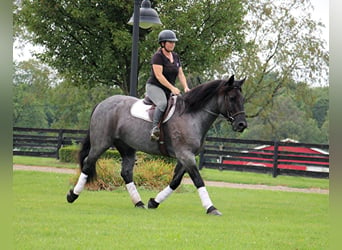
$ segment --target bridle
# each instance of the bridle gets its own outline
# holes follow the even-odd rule
[[[245,111],[239,111],[233,114],[227,109],[227,113],[226,116],[219,113],[214,112],[207,109],[203,109],[203,110],[212,115],[218,117],[218,116],[222,116],[223,118],[227,120],[231,123],[233,123],[238,115],[245,114]],[[225,104],[228,107],[227,95],[224,96]],[[231,90],[234,88],[237,88],[241,90],[241,88],[239,87],[233,87]]]

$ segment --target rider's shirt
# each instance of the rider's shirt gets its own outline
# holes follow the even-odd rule
[[[157,65],[161,65],[163,66],[163,70],[162,72],[165,78],[173,85],[175,85],[176,79],[178,75],[179,69],[179,67],[181,67],[180,59],[177,53],[173,52],[171,52],[173,56],[173,63],[171,63],[169,59],[162,53],[161,49],[159,49],[153,56],[151,60],[151,65],[155,64]],[[150,76],[147,82],[160,87],[167,93],[167,96],[169,96],[171,92],[168,88],[161,84],[156,77],[153,71],[153,67],[151,70]]]

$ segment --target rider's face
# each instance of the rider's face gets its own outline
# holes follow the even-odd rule
[[[165,49],[168,51],[173,51],[175,47],[175,42],[167,41],[166,41],[164,45]]]

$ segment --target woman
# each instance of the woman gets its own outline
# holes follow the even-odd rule
[[[180,90],[175,85],[177,76],[185,92],[189,91],[185,76],[182,69],[179,56],[174,52],[175,44],[178,40],[174,32],[170,30],[162,30],[158,36],[158,40],[160,47],[157,52],[153,56],[151,62],[152,66],[151,73],[146,85],[146,91],[147,95],[153,102],[156,106],[153,117],[153,127],[151,131],[151,140],[155,141],[159,140],[160,131],[158,125],[167,106],[167,101],[171,93],[175,95],[180,95]]]

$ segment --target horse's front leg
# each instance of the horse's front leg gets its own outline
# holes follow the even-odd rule
[[[214,207],[212,202],[206,189],[205,184],[200,174],[196,164],[195,155],[190,152],[183,150],[178,156],[178,158],[182,163],[192,180],[198,191],[202,204],[202,205],[206,210],[207,214],[219,215],[223,215],[222,214],[219,210]]]
[[[175,189],[179,186],[183,177],[185,173],[185,170],[180,162],[178,161],[174,171],[174,174],[172,179],[169,185],[160,192],[159,192],[155,198],[150,198],[149,202],[148,203],[148,208],[150,209],[154,209],[158,207],[160,203],[161,203],[172,194]]]
[[[189,174],[192,180],[198,191],[202,204],[202,205],[206,210],[207,214],[218,215],[222,215],[222,214],[218,209],[214,207],[206,188],[203,180],[196,165],[192,165],[188,167],[187,171]]]

